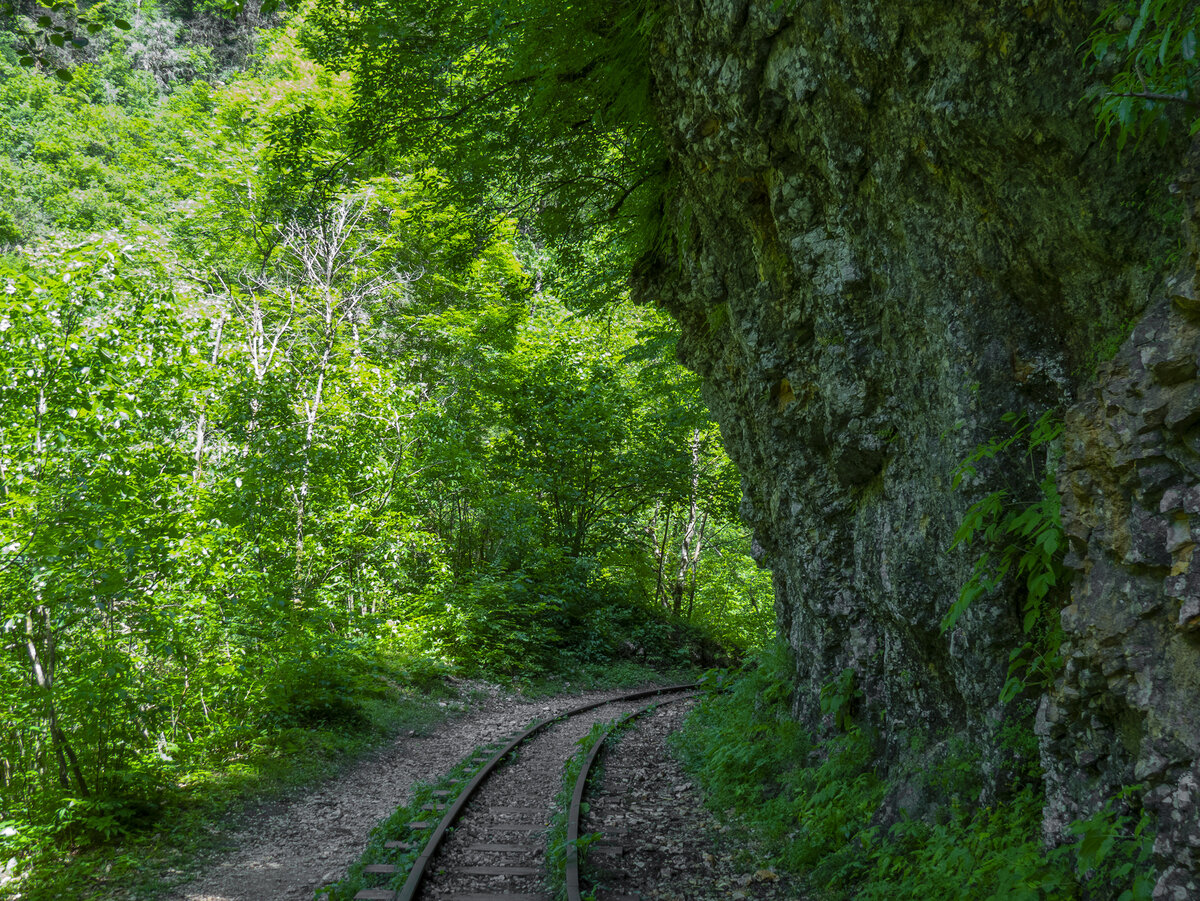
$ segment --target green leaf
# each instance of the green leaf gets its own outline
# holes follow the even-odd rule
[[[1170,22],[1165,30],[1163,38],[1160,44],[1158,55],[1158,61],[1160,65],[1165,64],[1165,58],[1174,26],[1174,22]]]
[[[60,68],[55,70],[55,76],[60,81],[64,83],[69,83],[74,79],[72,74],[68,69]]]
[[[1104,829],[1093,827],[1084,833],[1079,852],[1080,859],[1091,864],[1096,862],[1096,856],[1103,846],[1106,837]]]
[[[1190,61],[1195,57],[1197,40],[1195,30],[1189,30],[1184,36],[1181,42],[1180,51],[1181,58],[1185,61]]]
[[[1134,49],[1140,36],[1142,30],[1145,24],[1145,19],[1140,14],[1134,22],[1128,37],[1126,47],[1131,50]]]
[[[53,20],[48,16],[42,15],[36,21],[39,28],[50,28],[53,24]]]
[[[112,21],[112,23],[115,27],[121,30],[127,31],[132,29],[132,25],[124,19],[117,18]]]

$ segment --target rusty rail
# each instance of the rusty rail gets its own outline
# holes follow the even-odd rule
[[[409,875],[401,889],[390,897],[391,901],[412,901],[416,898],[427,869],[445,835],[462,813],[473,794],[512,750],[535,734],[556,722],[608,704],[683,691],[695,688],[695,684],[683,684],[638,691],[586,704],[536,722],[494,754],[461,791],[452,805],[448,808],[409,871]],[[367,890],[355,897],[381,899],[389,896],[388,892],[377,890]]]

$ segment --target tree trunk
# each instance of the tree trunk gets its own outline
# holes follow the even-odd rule
[[[52,694],[53,680],[54,642],[49,610],[46,606],[38,606],[26,614],[26,649],[35,682],[44,693],[47,709],[47,720],[50,730],[53,750],[57,759],[60,785],[65,790],[70,790],[68,778],[68,759],[81,797],[89,797],[89,792],[77,757],[60,726]],[[44,667],[34,639],[34,615],[41,617],[45,635],[46,662]]]
[[[700,429],[694,429],[691,440],[691,480],[688,512],[680,547],[679,561],[672,590],[672,611],[677,617],[682,615],[682,604],[687,585],[688,568],[694,568],[699,558],[700,541],[697,529],[699,518],[699,490],[701,435]]]
[[[206,415],[208,403],[212,396],[211,390],[206,397],[198,418],[194,454],[194,467],[193,480],[198,482],[202,474],[203,457],[206,435],[207,419]],[[225,320],[224,313],[218,318],[215,329],[213,348],[210,360],[211,365],[215,367],[219,358],[220,348]]]

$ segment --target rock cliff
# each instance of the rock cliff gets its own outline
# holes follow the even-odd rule
[[[1200,250],[1193,235],[1187,260],[1149,307],[1126,342],[1068,412],[1065,451],[1058,478],[1070,548],[1066,563],[1073,572],[1069,605],[1062,611],[1064,670],[1040,706],[1037,725],[1048,782],[1047,827],[1052,836],[1129,785],[1153,817],[1160,876],[1156,897],[1186,900],[1200,896],[1200,628],[1200,560],[1192,563],[1200,525],[1200,288],[1196,279]],[[1200,224],[1192,174],[1197,171],[1194,162],[1182,184],[1192,225]]]
[[[1154,307],[1116,360],[1096,373],[1096,361],[1126,333],[1169,266],[1173,242],[1166,188],[1173,150],[1117,157],[1096,135],[1078,52],[1098,8],[1052,0],[952,4],[890,0],[760,0],[662,0],[655,41],[653,97],[668,144],[674,186],[666,213],[674,238],[671,252],[639,269],[641,294],[664,304],[681,323],[683,361],[703,376],[706,396],[744,480],[744,511],[775,580],[780,628],[797,652],[798,714],[816,722],[814,697],[846,667],[855,671],[859,715],[879,726],[883,762],[911,765],[909,749],[957,735],[983,741],[1011,712],[997,702],[1011,648],[1021,643],[1020,592],[1015,584],[976,602],[949,635],[938,624],[971,571],[970,553],[947,549],[969,503],[1001,487],[1019,497],[1034,489],[1038,476],[1009,462],[993,464],[956,492],[951,473],[972,448],[1003,432],[1002,415],[1072,408],[1062,479],[1077,579],[1066,618],[1069,664],[1057,690],[1042,705],[1043,754],[1051,782],[1049,833],[1156,766],[1146,802],[1195,821],[1197,734],[1181,724],[1199,672],[1191,618],[1198,589],[1188,569],[1196,447],[1189,401],[1196,372],[1190,320],[1165,300]],[[1195,873],[1193,832],[1167,828],[1159,864]],[[1170,653],[1144,684],[1137,665],[1113,662]],[[1166,874],[1161,892],[1192,877]]]

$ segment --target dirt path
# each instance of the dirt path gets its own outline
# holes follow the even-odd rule
[[[311,901],[315,890],[344,876],[350,864],[362,853],[372,827],[410,799],[413,783],[442,774],[477,745],[509,734],[536,718],[568,709],[590,700],[616,696],[624,692],[615,690],[531,701],[497,691],[460,718],[439,726],[430,735],[398,738],[335,779],[302,798],[257,810],[237,825],[232,839],[234,847],[204,866],[193,880],[179,887],[168,898],[177,901]]]
[[[633,898],[646,901],[795,901],[803,897],[786,878],[754,859],[752,850],[733,843],[727,831],[704,805],[701,791],[694,785],[668,747],[669,736],[682,727],[692,702],[670,704],[639,720],[602,757],[602,773],[596,785],[590,786],[581,834],[600,833],[603,837],[591,851],[584,866],[585,884],[597,887],[600,901],[615,898]]]

